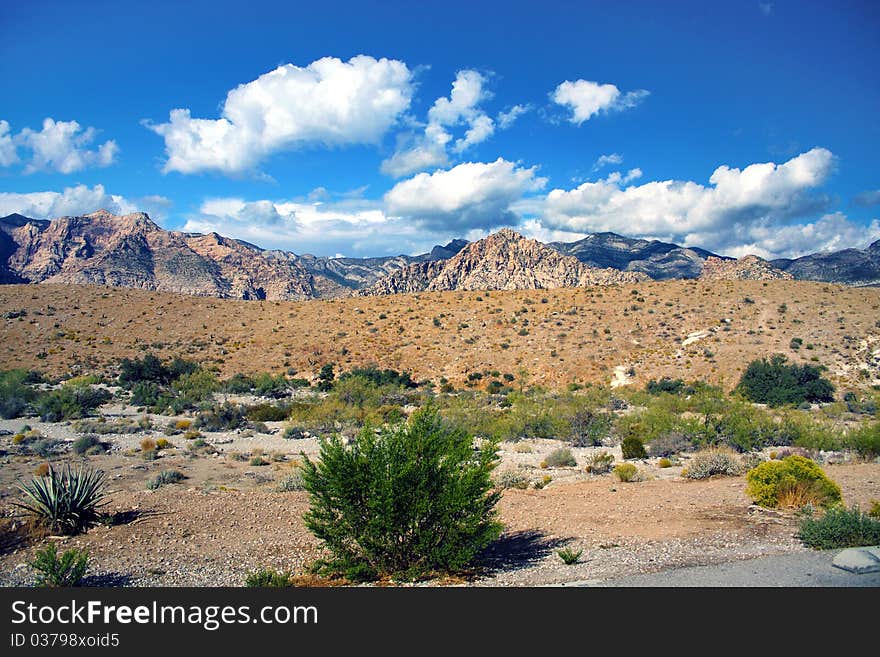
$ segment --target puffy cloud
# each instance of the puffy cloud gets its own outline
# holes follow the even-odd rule
[[[596,161],[593,167],[593,171],[596,171],[608,165],[618,165],[623,163],[623,156],[617,153],[612,153],[610,154],[602,154]]]
[[[102,208],[117,214],[126,214],[138,211],[147,212],[155,221],[162,221],[166,216],[172,201],[160,196],[148,196],[132,199],[120,195],[108,194],[103,186],[99,184],[91,188],[81,185],[65,188],[62,192],[50,191],[27,193],[0,192],[0,216],[16,213],[35,219],[50,219],[62,216],[76,216],[90,213]]]
[[[871,207],[880,205],[880,190],[870,190],[859,193],[855,196],[854,201],[855,204],[861,207]]]
[[[517,104],[512,107],[506,112],[503,111],[498,114],[497,119],[498,127],[503,130],[510,128],[517,119],[531,109],[529,105],[521,105]]]
[[[446,165],[449,161],[444,148],[435,144],[429,143],[423,140],[407,148],[397,150],[392,156],[381,163],[380,171],[384,174],[395,178],[399,178],[414,172]]]
[[[215,198],[204,202],[196,215],[189,217],[182,230],[192,232],[215,232],[253,243],[259,246],[322,255],[374,256],[405,253],[412,254],[428,251],[435,244],[448,238],[443,234],[429,231],[411,221],[387,216],[380,202],[351,199],[322,202],[311,202],[307,200],[248,202],[238,198]]]
[[[570,109],[572,114],[569,120],[578,126],[600,112],[629,109],[636,106],[650,94],[647,90],[635,90],[623,94],[615,84],[602,84],[587,80],[579,79],[575,81],[565,81],[559,84],[551,94],[551,99],[556,103]]]
[[[880,221],[875,219],[867,226],[850,221],[843,213],[835,212],[823,216],[816,221],[803,224],[780,225],[765,221],[748,226],[743,243],[734,245],[727,250],[728,254],[739,257],[749,254],[755,254],[765,258],[784,257],[796,257],[810,253],[835,251],[853,247],[863,248],[880,237]]]
[[[712,173],[708,187],[692,181],[653,181],[638,185],[624,186],[642,174],[636,168],[627,174],[613,173],[603,180],[585,183],[572,190],[554,189],[546,196],[542,210],[542,224],[547,228],[580,233],[612,231],[638,237],[657,237],[723,252],[767,239],[771,231],[827,208],[829,200],[810,192],[829,178],[834,166],[834,156],[824,148],[815,148],[781,164],[770,163],[753,164],[742,169],[720,166]],[[799,247],[778,240],[764,247],[764,253],[781,254],[797,253]],[[830,236],[822,244],[814,243],[812,248],[831,247]],[[827,220],[822,226],[832,225]]]
[[[409,106],[413,91],[412,73],[402,61],[359,55],[345,62],[333,57],[322,58],[304,67],[286,64],[230,91],[227,96],[219,119],[192,118],[189,109],[175,109],[170,112],[169,122],[148,127],[163,137],[168,158],[163,171],[187,173],[214,170],[229,174],[243,172],[252,168],[262,159],[275,152],[315,143],[331,146],[377,143]]]
[[[113,164],[119,149],[115,141],[109,140],[99,145],[93,150],[88,149],[95,140],[98,132],[95,128],[89,127],[84,130],[77,121],[56,121],[51,118],[45,118],[40,132],[26,127],[13,137],[8,122],[0,120],[0,166],[9,166],[20,161],[17,151],[19,147],[31,150],[31,157],[23,169],[23,173],[28,174],[40,171],[55,171],[67,174],[90,167],[105,167]]]
[[[0,120],[0,166],[9,166],[18,162],[19,159],[16,151],[16,147],[14,143],[11,135],[9,123],[4,120]]]
[[[536,167],[524,168],[500,158],[491,163],[470,162],[457,165],[451,169],[419,174],[394,186],[384,197],[389,215],[408,218],[433,229],[443,229],[457,233],[471,229],[484,229],[517,223],[519,219],[510,207],[527,192],[540,190],[547,180],[536,176]]]
[[[486,77],[474,70],[461,70],[457,74],[449,97],[437,98],[428,112],[428,121],[422,134],[399,143],[395,153],[381,164],[380,170],[387,175],[401,177],[415,172],[446,165],[449,160],[447,149],[459,155],[468,149],[489,139],[498,128],[505,129],[510,127],[519,116],[528,111],[528,106],[516,105],[507,112],[499,114],[497,124],[479,105],[493,96],[486,88]],[[452,132],[455,128],[464,129],[464,134],[456,138]]]

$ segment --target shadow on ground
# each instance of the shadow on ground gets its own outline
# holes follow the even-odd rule
[[[83,587],[118,587],[133,586],[133,581],[131,576],[121,573],[112,572],[108,573],[100,573],[86,576],[79,584]]]
[[[555,550],[563,546],[567,543],[566,539],[548,537],[538,530],[524,530],[504,534],[481,554],[479,564],[484,570],[484,574],[490,575],[505,571],[514,571],[529,567],[542,560]]]

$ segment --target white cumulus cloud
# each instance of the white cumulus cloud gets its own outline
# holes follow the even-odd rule
[[[541,211],[541,222],[546,228],[580,233],[612,231],[638,237],[657,237],[724,252],[751,245],[767,254],[788,255],[802,251],[796,241],[769,240],[771,233],[826,209],[829,199],[813,191],[829,178],[834,168],[834,156],[825,148],[815,148],[780,164],[770,162],[750,165],[742,169],[722,165],[710,176],[708,186],[691,181],[653,181],[638,185],[626,185],[642,175],[640,170],[633,169],[625,175],[615,172],[603,180],[586,182],[572,190],[554,189],[546,195]],[[827,220],[811,233],[824,238],[811,246],[814,250],[834,247],[831,234],[817,229],[833,225]],[[843,227],[838,216],[835,226]]]
[[[79,185],[65,188],[62,192],[48,191],[25,193],[0,192],[0,216],[16,213],[35,219],[51,219],[63,216],[77,216],[87,214],[103,208],[115,214],[126,214],[138,211],[147,212],[155,221],[161,221],[166,217],[171,201],[161,196],[148,196],[130,199],[120,195],[108,194],[103,185],[98,184],[91,188],[85,185]]]
[[[167,158],[163,171],[187,173],[214,170],[229,174],[244,172],[256,166],[259,161],[273,153],[308,144],[335,146],[377,143],[409,106],[413,91],[413,75],[405,63],[397,60],[359,55],[345,62],[333,57],[322,58],[304,67],[286,64],[230,91],[227,96],[219,119],[193,118],[189,109],[172,109],[167,123],[146,125],[164,138]]]
[[[536,167],[524,168],[500,158],[491,163],[471,162],[463,163],[447,170],[440,170],[431,174],[421,173],[394,186],[384,197],[389,215],[408,218],[435,229],[445,229],[457,234],[464,230],[489,228],[517,223],[519,218],[511,210],[511,206],[526,193],[539,190],[546,184],[546,178],[536,177]]]
[[[437,98],[428,112],[427,123],[422,134],[400,139],[394,154],[381,163],[380,169],[384,174],[398,178],[416,172],[447,165],[449,161],[449,152],[459,156],[470,148],[487,140],[499,129],[507,129],[530,108],[523,105],[516,105],[506,112],[499,113],[497,124],[480,105],[492,98],[492,93],[486,88],[487,78],[480,72],[468,69],[458,71],[449,96]]]
[[[4,120],[0,120],[0,166],[10,166],[18,162],[19,160],[10,130],[10,126],[8,122]]]
[[[27,159],[22,173],[29,174],[39,171],[53,171],[66,174],[92,167],[105,167],[114,163],[119,150],[115,141],[108,140],[91,149],[99,131],[92,127],[83,128],[77,121],[56,121],[49,117],[43,120],[41,131],[25,128],[13,137],[8,122],[0,120],[0,166],[10,166],[23,160],[18,155],[19,147],[31,153]]]
[[[603,84],[582,79],[574,81],[565,81],[559,84],[551,94],[551,98],[555,103],[567,107],[571,112],[569,119],[572,123],[579,125],[601,112],[629,109],[636,106],[650,94],[648,90],[638,90],[622,93],[615,84]]]

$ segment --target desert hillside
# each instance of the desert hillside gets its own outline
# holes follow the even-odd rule
[[[689,281],[675,280],[577,289],[451,292],[303,301],[240,301],[96,286],[10,285],[0,288],[2,342],[0,368],[29,367],[52,373],[110,371],[118,358],[153,351],[162,356],[179,355],[217,367],[223,373],[295,370],[300,377],[312,378],[324,363],[335,363],[338,371],[369,363],[412,372],[416,379],[448,380],[458,387],[472,374],[495,371],[550,388],[579,383],[643,384],[649,379],[664,376],[703,379],[732,388],[749,360],[780,351],[796,362],[815,362],[829,366],[828,376],[845,389],[880,384],[880,289],[795,281]]]

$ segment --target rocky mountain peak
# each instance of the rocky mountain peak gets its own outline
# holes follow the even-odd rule
[[[790,280],[794,278],[792,275],[776,267],[769,262],[755,255],[750,254],[735,260],[728,260],[712,256],[708,257],[705,262],[700,276],[701,280]]]

